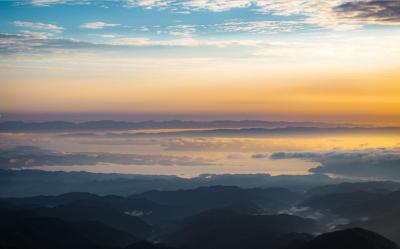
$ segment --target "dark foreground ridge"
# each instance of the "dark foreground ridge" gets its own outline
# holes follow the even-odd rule
[[[359,228],[350,229],[323,234],[315,238],[309,242],[305,246],[299,247],[302,249],[367,249],[398,249],[399,247],[393,242],[387,239],[376,233],[366,230]]]
[[[396,184],[389,182],[363,182],[315,187],[306,192],[302,191],[298,192],[284,188],[241,188],[234,186],[215,186],[176,190],[154,190],[124,196],[114,195],[99,195],[81,192],[74,192],[51,196],[37,196],[21,198],[0,198],[0,249],[7,249],[169,249],[334,249],[398,249],[400,226],[398,221],[400,206],[400,193]]]

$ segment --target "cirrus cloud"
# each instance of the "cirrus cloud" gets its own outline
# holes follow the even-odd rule
[[[99,21],[97,22],[90,22],[82,24],[80,27],[86,29],[101,29],[109,27],[115,27],[120,25],[121,24],[107,23]]]
[[[14,21],[14,25],[18,27],[22,27],[27,28],[38,30],[45,30],[47,31],[59,33],[63,31],[64,28],[61,27],[53,24],[44,23],[40,22],[32,22],[18,21]]]

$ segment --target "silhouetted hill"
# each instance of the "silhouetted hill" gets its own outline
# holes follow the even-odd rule
[[[156,189],[159,190],[166,190],[189,189],[204,186],[226,185],[253,188],[286,187],[300,192],[314,187],[344,181],[339,179],[333,179],[323,175],[289,176],[271,176],[267,174],[216,175],[210,174],[201,175],[190,179],[187,179],[174,176],[165,176],[143,175],[100,173],[78,172],[65,172],[59,171],[55,172],[36,170],[0,170],[0,197],[25,197],[41,195],[57,195],[70,192],[88,192],[101,195],[107,195],[111,194],[122,195],[130,195]]]
[[[170,205],[164,205],[148,200],[144,198],[132,198],[116,196],[106,196],[102,197],[99,201],[103,203],[108,207],[125,214],[132,216],[136,216],[141,218],[147,221],[154,222],[173,218],[182,216],[182,211],[179,207]]]
[[[138,240],[137,237],[125,231],[115,229],[111,227],[100,222],[92,221],[83,221],[79,222],[74,222],[72,223],[76,231],[83,235],[86,238],[90,240],[93,244],[100,245],[106,247],[114,247],[119,246],[124,247]]]
[[[367,202],[362,205],[353,206],[348,208],[347,212],[350,213],[353,218],[351,223],[341,227],[349,227],[356,226],[360,227],[377,232],[398,243],[400,243],[400,191],[396,191],[382,196],[374,200]]]
[[[309,242],[304,246],[299,247],[299,249],[364,249],[398,249],[399,247],[393,242],[376,233],[366,230],[359,228],[350,229],[323,234],[317,237]]]
[[[346,225],[340,226],[340,228],[360,227],[366,229],[376,232],[396,242],[396,243],[400,243],[400,211],[396,211],[391,213],[373,217],[368,217],[364,220],[356,220]]]
[[[131,196],[135,199],[139,197],[167,205],[178,205],[186,210],[187,213],[194,213],[209,209],[220,208],[230,205],[239,201],[250,201],[259,206],[265,209],[272,210],[277,210],[292,204],[298,200],[298,194],[283,188],[274,188],[260,189],[256,188],[252,189],[243,189],[231,186],[215,186],[211,187],[202,187],[188,190],[166,191],[151,191],[138,195]]]
[[[165,239],[174,246],[197,249],[217,248],[222,249],[227,249],[244,248],[248,249],[263,248],[279,248],[296,239],[309,239],[310,235],[300,234],[297,233],[313,232],[321,229],[314,220],[287,215],[250,215],[240,214],[224,209],[219,210],[211,210],[188,218],[183,221],[180,228]]]
[[[302,202],[299,206],[310,207],[314,209],[317,209],[331,212],[335,214],[345,215],[350,215],[352,210],[357,207],[363,206],[365,204],[378,199],[385,194],[373,192],[358,191],[356,192],[334,193],[333,194],[319,195],[313,196],[309,198]]]
[[[148,236],[152,230],[151,226],[138,217],[122,212],[103,202],[92,200],[81,200],[61,205],[51,208],[40,208],[33,210],[42,216],[55,217],[68,221],[96,221],[101,222],[111,227],[131,233],[139,237],[144,238]]]
[[[345,218],[349,220],[350,223],[346,225],[339,225],[340,228],[360,227],[377,232],[400,244],[400,191],[397,191],[389,193],[381,190],[377,191],[374,189],[372,190],[376,192],[367,192],[363,191],[359,192],[351,192],[312,196],[300,205],[310,207],[314,209],[326,211]]]
[[[124,248],[127,249],[173,249],[173,247],[170,247],[166,245],[161,244],[157,244],[151,243],[147,241],[138,241],[140,242],[136,242]]]
[[[72,249],[90,249],[121,246],[125,246],[136,241],[136,238],[130,234],[111,228],[103,224],[96,222],[88,222],[70,223],[56,218],[42,217],[37,216],[29,212],[0,209],[0,216],[1,223],[0,230],[0,248],[8,249]]]
[[[19,206],[26,207],[36,207],[34,206],[43,207],[52,207],[63,204],[69,203],[74,201],[83,200],[94,200],[102,198],[93,194],[82,192],[70,192],[72,193],[67,193],[55,196],[42,196],[44,195],[39,196],[20,198],[4,198],[3,200],[7,202],[12,203]]]
[[[157,222],[182,216],[181,210],[175,206],[161,205],[152,201],[141,198],[128,198],[114,195],[100,196],[88,193],[69,193],[56,196],[41,196],[21,198],[8,198],[0,199],[5,204],[20,208],[31,209],[45,207],[51,208],[56,206],[55,210],[59,210],[61,205],[73,203],[76,205],[85,203],[87,207],[90,204],[94,209],[96,206],[100,209],[107,209],[126,215],[139,217],[146,221],[153,222]],[[40,213],[45,211],[39,209]],[[53,210],[48,213],[52,214]]]
[[[163,136],[169,137],[170,136],[174,137],[178,136],[193,137],[240,137],[285,136],[307,135],[336,134],[396,134],[400,131],[400,127],[384,127],[374,128],[352,127],[337,127],[331,128],[309,127],[301,127],[291,126],[293,127],[273,128],[251,128],[229,129],[225,128],[217,129],[191,130],[177,131],[164,131],[156,133],[152,132],[128,133],[116,133],[108,134],[109,137],[133,137],[144,136],[148,137]]]
[[[344,216],[348,216],[350,218],[377,217],[384,215],[390,214],[399,210],[400,210],[400,191],[396,191],[389,193],[385,194],[381,194],[362,192],[339,194],[330,195],[317,197],[309,200],[308,203],[313,206],[324,206],[326,207],[331,204],[335,209],[331,209],[335,212]],[[334,202],[338,202],[335,204]]]
[[[371,216],[377,216],[389,213],[400,210],[400,191],[394,191],[396,192],[389,193],[367,203],[359,208],[358,211],[359,212],[363,214],[367,214]]]
[[[319,186],[311,189],[307,191],[307,195],[311,196],[322,195],[337,193],[343,193],[363,191],[368,192],[382,193],[386,193],[398,190],[400,190],[400,183],[396,182],[386,181],[372,181],[368,182],[356,182],[350,183],[348,182],[323,186]]]
[[[244,214],[262,214],[268,211],[269,210],[265,210],[264,208],[253,201],[246,200],[234,202],[223,208],[237,213]]]
[[[314,122],[287,122],[281,121],[275,122],[256,120],[248,120],[236,121],[228,120],[206,121],[184,121],[180,120],[162,121],[125,122],[124,121],[103,120],[99,121],[93,121],[78,123],[59,121],[42,122],[32,123],[17,121],[0,122],[0,131],[64,131],[87,130],[122,130],[145,129],[158,129],[201,128],[241,128],[266,127],[271,128],[297,126],[298,127],[350,127],[355,126],[350,124],[334,124]]]

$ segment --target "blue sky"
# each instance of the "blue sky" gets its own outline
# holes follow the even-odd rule
[[[180,37],[210,37],[214,38],[233,37],[257,37],[260,33],[265,35],[270,34],[285,33],[287,29],[300,29],[304,32],[319,28],[314,25],[307,25],[295,22],[305,18],[301,15],[282,16],[259,12],[255,6],[251,5],[245,8],[233,8],[222,11],[214,11],[206,9],[191,9],[176,3],[170,7],[152,7],[136,5],[129,6],[123,1],[102,1],[82,2],[77,1],[65,2],[51,2],[39,4],[32,2],[12,2],[0,1],[1,31],[9,33],[21,33],[22,31],[43,32],[51,33],[51,29],[34,28],[34,23],[52,24],[62,28],[62,32],[50,34],[54,37],[65,37],[90,41],[105,41],[112,36],[117,37],[135,36],[156,39],[164,39]],[[255,27],[254,30],[240,31],[233,30],[234,26],[238,26],[243,22],[242,27],[248,22],[255,22],[261,27]],[[16,21],[33,23],[21,26],[16,25]],[[84,24],[99,23],[97,29],[90,25],[85,28]],[[262,26],[263,22],[273,22],[270,27]]]
[[[60,0],[34,0],[30,1],[0,1],[0,32],[4,34],[15,34],[35,38],[64,39],[107,45],[114,45],[114,49],[124,45],[143,46],[212,46],[223,47],[229,45],[252,46],[257,45],[257,41],[284,41],[288,39],[300,39],[304,36],[352,32],[388,30],[398,29],[399,19],[399,5],[397,1],[365,1],[335,0],[331,1],[309,0],[293,0],[289,1],[277,0],[235,0],[231,1],[223,0],[136,0],[114,1]],[[7,52],[7,47],[3,46],[0,52]]]

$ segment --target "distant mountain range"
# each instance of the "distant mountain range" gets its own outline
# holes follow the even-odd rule
[[[295,204],[299,197],[300,196],[296,193],[284,188],[268,188],[264,189],[258,188],[244,189],[234,186],[211,186],[209,187],[202,187],[194,189],[170,191],[159,191],[153,190],[137,195],[130,196],[133,198],[143,198],[155,202],[170,206],[175,205],[181,205],[186,213],[194,213],[210,209],[219,208],[235,204],[238,202],[251,202],[260,207],[271,212],[272,210],[276,211]]]
[[[294,122],[276,121],[248,120],[237,121],[227,120],[205,121],[185,121],[181,120],[161,121],[126,122],[122,121],[103,120],[101,121],[94,121],[78,123],[61,121],[39,122],[30,122],[14,121],[0,122],[0,131],[5,131],[9,132],[18,131],[85,131],[92,130],[126,130],[149,129],[199,129],[242,128],[273,128],[296,127],[316,127],[323,128],[346,127],[354,127],[357,125],[349,124],[336,124],[317,122]]]
[[[195,249],[214,248],[225,249],[248,248],[257,249],[272,248],[279,248],[296,239],[300,240],[313,238],[312,236],[303,234],[319,231],[318,223],[314,220],[290,215],[253,215],[241,214],[223,209],[219,210],[210,210],[187,218],[183,220],[181,226],[166,239],[167,243],[174,245],[176,247],[183,248],[185,247]]]
[[[291,127],[273,128],[251,128],[229,129],[228,128],[218,129],[191,130],[175,131],[147,132],[125,133],[109,133],[105,135],[108,137],[113,137],[122,138],[144,136],[169,136],[174,137],[179,136],[186,137],[212,137],[216,136],[223,137],[238,137],[271,136],[315,135],[322,134],[398,134],[400,131],[400,127],[327,127],[299,127],[289,126]]]
[[[299,191],[303,191],[318,186],[343,182],[341,179],[334,179],[324,175],[317,175],[291,176],[292,175],[273,176],[266,174],[243,174],[231,175],[233,174],[221,175],[207,174],[188,179],[175,176],[155,176],[147,175],[115,174],[80,172],[56,172],[36,170],[0,170],[0,197],[22,197],[40,195],[55,195],[70,192],[88,192],[103,195],[113,194],[122,195],[130,195],[144,192],[155,189],[160,190],[172,190],[193,188],[202,186],[225,185],[253,188],[283,187]]]

